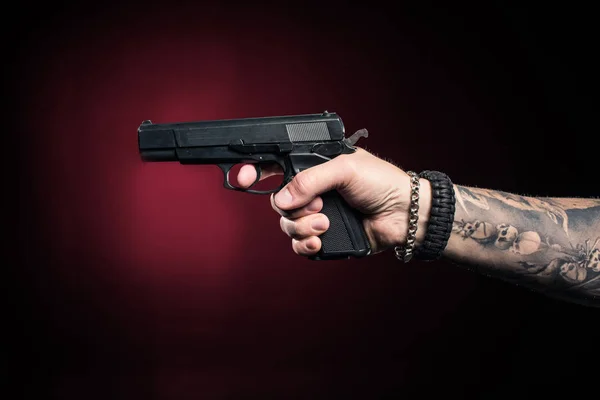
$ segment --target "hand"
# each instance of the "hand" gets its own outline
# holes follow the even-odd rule
[[[329,222],[326,216],[319,212],[322,208],[323,204],[319,194],[335,189],[342,195],[349,205],[364,214],[364,228],[370,243],[373,253],[378,253],[396,245],[404,244],[408,229],[410,194],[410,178],[403,170],[375,156],[360,147],[354,154],[341,155],[323,164],[312,167],[296,175],[293,180],[275,195],[270,196],[273,209],[281,215],[280,223],[282,231],[292,238],[292,248],[298,255],[308,256],[316,254],[322,248],[319,236],[329,228]],[[417,245],[421,242],[425,232],[431,201],[431,189],[428,181],[420,179],[419,226],[417,232]],[[240,169],[237,179],[240,186],[249,187],[256,179],[256,169],[250,165],[245,165]],[[262,169],[261,179],[283,172],[279,169]]]

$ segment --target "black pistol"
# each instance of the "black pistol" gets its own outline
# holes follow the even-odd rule
[[[342,120],[337,114],[325,111],[321,114],[251,118],[156,124],[146,120],[138,127],[138,145],[141,158],[146,162],[178,162],[182,164],[209,164],[219,166],[224,174],[224,188],[256,194],[276,193],[301,171],[325,162],[342,154],[349,154],[356,151],[354,145],[360,137],[368,137],[367,131],[362,129],[346,139]],[[367,256],[372,252],[363,226],[361,214],[349,206],[336,190],[321,194],[324,206],[321,212],[327,216],[330,222],[330,228],[320,236],[322,247],[318,254],[309,258],[313,260],[331,260]],[[253,163],[257,172],[256,180],[248,189],[233,185],[230,179],[230,171],[235,165]],[[283,179],[280,185],[268,190],[258,190],[254,187],[260,179],[261,167],[275,163],[283,170]]]

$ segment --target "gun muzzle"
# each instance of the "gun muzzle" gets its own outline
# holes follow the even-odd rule
[[[152,121],[144,121],[140,126],[138,130],[138,146],[141,158],[144,161],[154,162],[161,161],[178,161],[176,150],[176,143],[173,129],[152,129]]]

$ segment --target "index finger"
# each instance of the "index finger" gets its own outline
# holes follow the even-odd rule
[[[243,188],[247,188],[257,182],[257,168],[259,168],[260,172],[259,182],[270,177],[277,175],[283,175],[283,171],[281,167],[277,164],[273,163],[274,164],[244,164],[240,169],[237,176],[237,182],[239,186]]]

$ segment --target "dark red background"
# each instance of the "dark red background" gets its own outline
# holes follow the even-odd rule
[[[361,7],[330,3],[278,6],[164,4],[135,7],[119,5],[31,7],[14,16],[6,41],[10,61],[5,68],[12,110],[4,151],[18,156],[4,165],[14,207],[9,209],[10,265],[17,274],[5,281],[10,293],[9,309],[18,317],[10,326],[8,377],[23,397],[76,399],[280,398],[418,396],[439,391],[464,398],[501,396],[561,389],[583,390],[596,374],[582,365],[596,346],[596,311],[551,300],[517,287],[472,274],[447,263],[400,265],[390,252],[362,260],[314,263],[294,255],[267,198],[224,190],[219,168],[170,164],[142,164],[137,153],[136,127],[145,119],[162,122],[312,113],[328,110],[340,113],[349,133],[366,126],[372,135],[360,145],[411,170],[440,169],[459,183],[538,195],[585,196],[600,194],[585,156],[592,136],[587,126],[589,63],[582,13],[503,4],[485,7],[386,7],[369,2]]]

